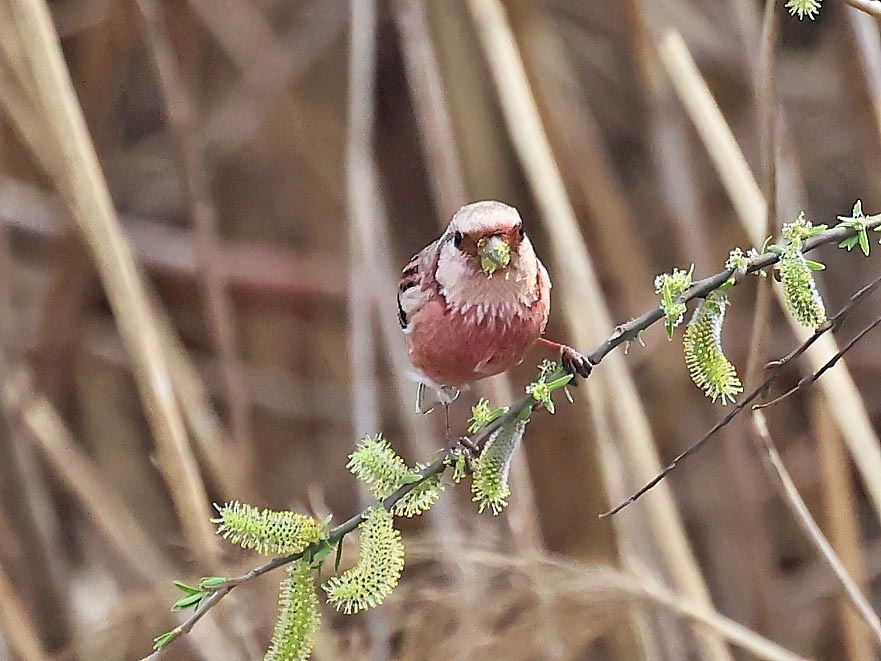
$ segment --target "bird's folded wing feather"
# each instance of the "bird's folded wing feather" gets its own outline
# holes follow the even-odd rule
[[[403,270],[399,283],[397,295],[398,318],[400,326],[404,333],[409,333],[413,314],[423,305],[429,295],[427,281],[430,277],[438,242],[435,242],[413,256]]]

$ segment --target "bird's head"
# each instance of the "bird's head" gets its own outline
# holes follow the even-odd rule
[[[496,201],[481,201],[464,206],[454,215],[446,234],[447,238],[456,250],[489,277],[498,271],[504,271],[517,260],[523,241],[528,243],[519,213],[512,207]]]

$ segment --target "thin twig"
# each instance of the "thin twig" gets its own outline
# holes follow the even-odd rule
[[[614,515],[633,503],[657,485],[685,459],[699,450],[717,432],[726,426],[748,405],[763,393],[770,383],[777,378],[775,374],[739,401],[731,411],[700,438],[672,460],[658,473],[652,479],[626,499],[611,509],[599,515],[601,519]]]
[[[752,418],[754,429],[765,449],[769,460],[769,468],[780,482],[785,501],[795,517],[797,522],[820,555],[833,571],[844,589],[845,593],[857,611],[870,627],[879,643],[881,643],[881,621],[844,566],[820,528],[812,516],[783,463],[770,435],[764,415],[759,411],[754,411]]]
[[[881,315],[865,327],[855,336],[818,370],[812,374],[803,378],[794,386],[784,393],[770,401],[757,404],[752,407],[754,411],[768,407],[776,404],[787,398],[802,388],[810,385],[817,381],[823,374],[834,366],[844,355],[848,351],[864,336],[881,323]]]
[[[769,389],[779,376],[784,366],[801,355],[816,341],[829,330],[838,327],[847,314],[861,298],[875,290],[881,283],[880,276],[853,294],[843,308],[815,331],[811,336],[795,349],[781,359],[768,363],[767,367],[773,370],[772,374],[761,384],[749,393],[741,398],[731,411],[718,422],[699,439],[678,455],[651,480],[625,500],[610,510],[600,515],[601,519],[617,513],[637,500],[660,482],[686,458],[700,449],[713,435],[731,422],[750,403]],[[864,330],[853,340],[833,360],[837,362],[843,352],[849,350],[854,343],[880,322],[880,318],[869,328]]]
[[[451,453],[463,445],[480,450],[493,432],[520,416],[525,416],[536,408],[537,402],[528,394],[512,404],[509,410],[479,432],[440,452],[438,456],[419,473],[419,479],[402,487],[382,501],[384,508],[389,509],[408,493],[426,480],[443,472]],[[173,630],[174,635],[163,649],[146,657],[141,661],[152,661],[160,658],[160,653],[170,643],[189,632],[197,622],[236,586],[299,559],[304,555],[318,550],[317,544],[299,553],[275,558],[238,577],[229,579],[214,590],[200,605],[187,620]],[[587,356],[591,363],[595,367],[615,348],[632,340],[663,317],[663,313],[657,307],[619,328]],[[856,292],[842,309],[804,343],[784,359],[788,362],[802,354],[817,338],[835,325],[853,306],[858,300],[881,285],[881,276]],[[677,299],[683,303],[706,295],[733,277],[733,272],[728,269],[699,281]],[[838,242],[857,233],[850,227],[833,227],[805,241],[804,250],[808,251],[829,243]],[[331,530],[325,542],[335,545],[362,523],[367,512],[366,508]],[[727,424],[734,415],[756,398],[776,376],[777,369],[775,375],[746,397],[719,423],[694,445],[701,445],[714,433]],[[616,508],[600,516],[609,516],[637,499],[666,476],[683,458],[695,450],[689,449],[670,464],[647,486]],[[774,264],[780,259],[776,253],[768,252],[751,259],[746,273],[754,272]],[[870,217],[868,224],[870,230],[881,225],[881,215]],[[743,278],[735,277],[735,286],[742,282]]]

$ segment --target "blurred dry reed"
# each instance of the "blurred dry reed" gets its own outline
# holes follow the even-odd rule
[[[467,200],[495,197],[518,207],[555,283],[551,334],[586,349],[653,304],[652,275],[694,262],[697,275],[718,271],[730,247],[757,245],[803,208],[816,223],[846,215],[858,196],[871,214],[881,210],[881,38],[878,0],[825,1],[817,21],[798,22],[776,1],[388,0],[161,3],[154,0],[0,0],[0,368],[0,658],[135,659],[149,653],[152,636],[173,626],[170,579],[242,573],[256,560],[219,544],[209,522],[212,502],[238,497],[262,506],[325,510],[346,519],[362,498],[343,465],[359,434],[382,431],[411,461],[429,459],[444,440],[437,416],[416,417],[393,305],[395,272]],[[501,518],[478,517],[467,495],[451,489],[427,522],[404,526],[411,563],[392,602],[367,624],[329,613],[314,658],[426,658],[681,659],[870,659],[878,655],[881,483],[877,341],[869,337],[818,382],[821,398],[800,392],[768,412],[767,436],[743,419],[657,489],[615,518],[599,521],[595,515],[626,496],[721,416],[691,385],[677,348],[652,329],[641,347],[610,355],[556,416],[536,418],[514,471],[511,509]],[[277,576],[243,587],[195,627],[168,659],[247,659],[260,655],[272,626]],[[735,291],[723,342],[741,372],[757,383],[765,360],[786,354],[805,337],[788,322],[773,284],[747,284]],[[820,286],[832,310],[880,270],[877,261],[823,247]],[[518,396],[544,354],[536,349],[522,367],[478,390],[501,404]],[[829,333],[779,378],[785,390],[836,352]],[[852,311],[855,328],[871,319],[877,300]],[[455,414],[462,424],[475,393],[465,393]]]

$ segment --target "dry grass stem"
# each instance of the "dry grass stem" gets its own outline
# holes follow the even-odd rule
[[[881,3],[877,0],[845,0],[849,5],[866,13],[877,18],[881,18]]]
[[[742,648],[758,658],[779,661],[805,661],[802,657],[702,605],[674,593],[646,577],[621,571],[607,566],[583,564],[550,556],[520,556],[465,546],[453,552],[457,561],[469,563],[486,571],[498,571],[531,577],[541,590],[554,595],[562,610],[576,611],[572,614],[587,627],[595,620],[608,626],[609,619],[624,617],[630,609],[645,607],[672,614],[713,632],[725,640]],[[411,544],[408,551],[414,561],[429,561],[444,557],[448,552],[439,552],[436,546],[423,542]]]
[[[778,481],[785,501],[802,529],[816,550],[828,565],[840,582],[848,598],[856,610],[870,627],[878,642],[881,643],[881,621],[844,566],[820,528],[810,513],[783,463],[770,435],[764,415],[761,411],[754,411],[752,417],[753,429],[766,450],[772,472]]]
[[[826,411],[822,409],[820,396],[811,397],[812,409],[812,427],[815,431],[819,464],[822,481],[824,524],[831,544],[846,570],[854,579],[862,594],[866,587],[862,542],[855,486],[850,469],[850,461],[840,435]],[[854,611],[846,597],[841,597],[839,601],[845,647],[848,652],[848,658],[856,661],[872,657],[874,648],[872,633],[858,613]]]
[[[184,529],[194,550],[205,560],[215,558],[218,544],[207,516],[208,501],[171,386],[166,360],[158,332],[151,316],[144,286],[130,251],[119,228],[112,202],[71,83],[47,7],[44,2],[25,2],[9,0],[17,29],[18,43],[28,42],[25,61],[6,61],[9,66],[31,74],[34,93],[46,124],[41,130],[55,137],[55,143],[50,145],[31,144],[58,154],[57,168],[49,170],[71,209],[85,240],[91,249],[122,334],[137,366],[135,373],[159,450],[159,463],[179,512]],[[33,133],[28,127],[33,113],[11,117],[26,136]],[[48,168],[57,164],[44,156],[42,160]]]
[[[41,396],[32,391],[29,376],[21,369],[7,376],[2,386],[4,405],[18,412],[30,436],[51,467],[89,515],[94,523],[132,568],[148,585],[158,580],[165,581],[171,580],[175,573],[173,565],[161,555],[148,534],[141,528],[92,462],[77,449],[77,445],[52,405]]]
[[[2,565],[0,565],[0,601],[4,606],[0,611],[0,625],[7,640],[16,654],[24,661],[45,661],[49,656],[43,647],[36,629],[15,588],[6,573]]]
[[[429,170],[434,200],[441,219],[448,219],[461,206],[467,202],[466,189],[456,147],[456,143],[442,79],[435,51],[424,0],[394,0],[393,6],[396,23],[400,35],[408,81],[417,119],[420,127],[420,140]]]
[[[219,358],[230,419],[231,435],[237,446],[236,469],[243,474],[249,474],[254,460],[250,426],[250,408],[237,354],[233,312],[221,266],[222,252],[220,244],[218,211],[211,195],[210,184],[201,148],[196,102],[187,88],[168,32],[165,28],[162,5],[154,0],[135,0],[142,19],[145,38],[157,75],[167,114],[169,126],[178,148],[182,174],[194,228],[194,244],[206,300],[206,310],[212,338]]]
[[[372,59],[374,35],[372,31],[367,35],[359,35],[359,41],[351,47],[359,54],[351,58],[350,65],[349,120],[347,146],[347,188],[349,199],[350,218],[358,244],[359,256],[363,263],[370,265],[370,290],[373,295],[373,307],[395,378],[395,393],[400,417],[413,451],[422,456],[429,456],[433,450],[428,416],[412,416],[412,395],[415,387],[408,377],[410,369],[404,346],[400,339],[400,329],[394,315],[384,313],[386,301],[393,300],[397,288],[394,275],[399,271],[394,266],[388,216],[381,197],[373,150],[375,108],[374,103],[374,66]],[[451,542],[458,534],[449,501],[443,499],[426,514],[430,522],[443,528]]]
[[[821,0],[817,21],[790,16],[785,0],[441,1],[0,0],[0,411],[0,652],[19,659],[260,659],[270,636],[283,567],[298,557],[256,559],[213,534],[211,500],[298,511],[326,521],[331,545],[345,538],[341,571],[356,564],[358,525],[373,502],[345,466],[358,438],[381,432],[425,481],[443,474],[447,490],[428,516],[398,520],[407,553],[405,574],[384,606],[365,617],[347,618],[326,607],[313,658],[491,659],[818,659],[870,659],[881,646],[873,599],[881,569],[881,471],[879,357],[880,298],[881,239],[881,0]],[[477,382],[452,405],[450,439],[442,432],[443,413],[414,415],[411,370],[395,313],[399,266],[444,230],[456,208],[484,198],[514,205],[554,284],[547,335],[587,353],[593,372],[550,417],[525,390],[538,362],[557,353],[540,345],[504,374]],[[780,258],[768,251],[736,277],[720,340],[746,391],[740,402],[721,410],[695,390],[680,350],[681,326],[668,344],[653,276],[695,264],[695,284],[678,301],[687,311],[732,276],[721,264],[731,247],[755,248],[803,209],[812,221],[832,223],[859,197],[868,216],[871,256],[834,248],[858,229],[828,229],[804,243],[828,268],[815,276],[829,316],[807,360],[775,298],[780,288],[770,275]],[[479,452],[496,428],[529,413],[533,421],[509,468],[510,505],[497,516],[478,513],[469,479],[454,488],[444,459],[469,444]],[[207,575],[233,575],[195,609],[171,614],[175,578],[192,585]],[[784,464],[775,468],[757,431],[736,416],[764,402]],[[482,397],[514,410],[460,443],[470,406]],[[827,535],[834,557],[781,482],[787,470]],[[658,481],[660,490],[612,518],[596,515]],[[837,340],[848,358],[808,390],[823,366],[838,362]],[[153,637],[171,629],[174,645],[152,654]],[[422,483],[417,480],[382,501],[389,509]],[[701,446],[707,449],[669,480],[662,477]],[[766,368],[768,358],[786,355],[783,368]]]
[[[577,346],[589,346],[613,325],[590,258],[541,121],[516,44],[505,16],[505,9],[495,0],[470,0],[468,4],[475,21],[498,92],[511,136],[542,214],[551,242],[555,280],[559,287],[571,335]],[[614,353],[586,385],[589,390],[600,380],[609,391],[616,393],[610,406],[621,428],[620,441],[625,449],[626,461],[632,465],[635,479],[650,479],[660,467],[647,419],[620,355]],[[706,586],[690,549],[681,520],[668,489],[664,488],[650,504],[649,521],[666,566],[678,588],[701,604],[710,605]],[[707,659],[727,659],[732,658],[725,645],[713,634],[699,628],[695,632]]]

